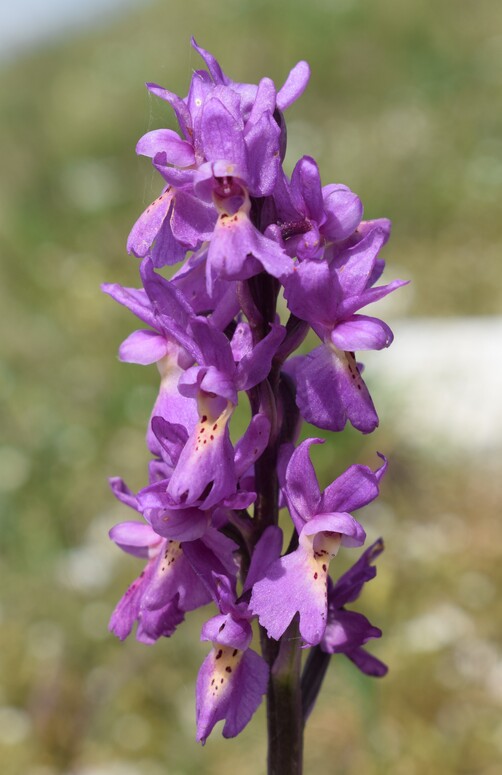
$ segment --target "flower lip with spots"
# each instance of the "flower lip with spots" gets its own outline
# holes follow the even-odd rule
[[[361,546],[366,538],[362,527],[348,512],[358,509],[372,501],[378,495],[380,479],[385,469],[385,464],[375,472],[365,466],[352,466],[321,493],[309,455],[310,445],[323,442],[319,439],[306,439],[293,453],[286,469],[284,493],[291,515],[299,536],[299,544],[296,550],[272,563],[265,576],[254,585],[249,606],[272,638],[279,639],[298,612],[300,633],[307,645],[315,645],[321,641],[327,624],[327,588],[329,564],[341,545],[348,547]]]

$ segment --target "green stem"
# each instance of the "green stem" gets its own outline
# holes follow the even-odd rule
[[[303,724],[300,675],[301,659],[301,642],[296,621],[294,621],[282,637],[279,643],[269,640],[263,632],[263,651],[267,658],[273,661],[267,699],[268,738],[268,775],[301,775],[303,768]]]

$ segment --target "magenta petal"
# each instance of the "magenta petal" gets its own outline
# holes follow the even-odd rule
[[[272,564],[279,559],[282,548],[283,538],[282,530],[277,526],[272,525],[266,528],[256,545],[253,552],[249,569],[243,589],[243,592],[252,589],[256,582],[263,578]]]
[[[204,743],[218,721],[225,719],[224,736],[229,737],[237,735],[248,722],[261,701],[262,696],[266,690],[268,678],[268,667],[262,658],[250,650],[244,652],[226,647],[215,647],[203,662],[197,678],[196,693],[197,741]]]
[[[194,610],[210,601],[211,597],[206,587],[194,571],[191,564],[184,555],[183,549],[179,542],[170,540],[164,540],[162,549],[155,561],[151,578],[144,592],[142,600],[142,606],[151,611],[162,609],[168,602],[173,600],[179,594],[179,607],[184,611]]]
[[[118,603],[113,612],[109,624],[109,630],[121,640],[124,640],[131,633],[134,623],[138,618],[144,587],[148,580],[148,573],[151,563],[142,574],[138,578],[134,580]]]
[[[301,532],[300,537],[300,544],[303,536],[315,536],[320,533],[339,533],[342,537],[341,544],[347,547],[359,547],[364,543],[366,536],[365,532],[360,523],[349,514],[341,513],[331,513],[325,514],[319,513],[306,523]]]
[[[321,428],[336,431],[343,430],[347,421],[363,433],[370,433],[378,426],[378,418],[370,395],[365,384],[360,375],[355,359],[351,353],[338,352],[327,346],[321,346],[303,358],[295,368],[297,384],[297,404],[305,420]]]
[[[264,414],[258,413],[252,417],[249,425],[241,439],[236,443],[234,460],[237,479],[240,479],[262,454],[268,443],[270,431],[270,421]]]
[[[141,320],[148,325],[155,327],[156,320],[154,312],[151,307],[150,301],[144,289],[127,288],[118,284],[106,283],[101,286],[102,291],[107,294],[116,301],[130,310]]]
[[[208,526],[208,513],[195,508],[177,509],[172,508],[165,510],[153,509],[150,518],[152,526],[158,535],[177,541],[192,541],[203,536],[207,530]],[[145,509],[148,509],[149,501],[147,496],[144,501],[141,501]]]
[[[246,355],[252,352],[253,346],[253,338],[251,328],[247,322],[240,321],[237,325],[233,336],[231,340],[231,346],[233,358],[235,362],[239,362]]]
[[[300,546],[296,551],[282,558],[271,565],[264,578],[254,584],[249,609],[258,616],[260,624],[267,630],[269,637],[278,640],[284,633],[294,617],[298,612],[300,619],[300,633],[306,642],[311,645],[319,643],[324,633],[327,619],[327,580],[326,571],[321,572],[311,552]]]
[[[254,196],[269,196],[273,192],[280,166],[279,149],[280,128],[269,111],[262,115],[257,123],[246,129],[245,139],[249,161],[248,183],[250,193]]]
[[[287,299],[288,307],[296,316],[311,323],[331,329],[339,314],[339,307],[341,300],[341,290],[336,276],[326,262],[313,260],[304,260],[287,279],[285,283],[285,298]]]
[[[127,251],[138,257],[145,257],[155,239],[168,213],[170,207],[172,203],[173,195],[172,191],[165,191],[144,211],[134,225],[129,235],[127,242]]]
[[[203,625],[201,631],[201,640],[217,642],[221,646],[229,647],[233,649],[246,650],[250,645],[252,638],[252,629],[248,620],[241,618],[234,618],[231,613],[226,613],[215,616]]]
[[[307,86],[310,76],[310,67],[306,61],[299,61],[290,72],[285,82],[278,93],[276,103],[278,108],[283,111],[288,108],[291,104],[299,98]]]
[[[297,211],[313,219],[319,226],[324,222],[324,210],[320,174],[317,164],[313,158],[308,156],[303,156],[297,163],[293,171],[291,178],[291,195],[293,204]]]
[[[184,613],[178,606],[178,600],[176,596],[175,599],[168,602],[160,609],[153,611],[140,607],[138,618],[138,625],[136,635],[136,639],[141,642],[147,644],[152,644],[161,637],[169,637],[173,634],[177,627],[184,619]]]
[[[347,186],[340,184],[332,184],[324,187],[322,191],[326,220],[323,226],[322,231],[328,240],[340,241],[346,239],[353,233],[360,223],[363,213],[363,207],[361,201],[358,196],[351,191]]]
[[[263,268],[274,277],[281,278],[291,273],[293,266],[293,262],[278,244],[264,236],[253,226],[246,213],[239,211],[231,216],[224,214],[218,219],[210,244],[208,256],[208,269],[211,275],[228,279],[246,279],[257,274]]]
[[[223,160],[233,163],[236,167],[235,176],[247,180],[247,157],[243,134],[242,120],[238,120],[223,103],[220,99],[213,97],[206,101],[203,108],[201,122],[201,132],[203,140],[204,155],[208,161],[214,162]]]
[[[279,346],[285,338],[286,332],[285,327],[276,323],[272,323],[270,332],[261,340],[256,345],[249,353],[244,354],[237,366],[237,378],[236,383],[239,390],[248,390],[256,385],[267,377],[271,367],[272,360],[276,353]]]
[[[165,337],[153,331],[143,330],[137,330],[128,336],[121,345],[119,349],[119,359],[125,362],[147,365],[160,361],[168,352],[168,343]]]
[[[160,538],[152,529],[148,524],[136,521],[128,521],[117,524],[109,530],[109,537],[124,551],[135,556],[144,558],[148,557],[148,550],[160,542]]]
[[[341,313],[344,317],[348,317],[356,311],[383,298],[395,290],[408,284],[410,282],[397,279],[386,285],[374,287],[369,287],[356,296],[347,298],[342,302],[340,307]],[[374,263],[377,268],[379,260]],[[367,281],[371,284],[372,277]]]
[[[393,334],[388,325],[379,319],[363,315],[354,315],[347,320],[336,325],[331,334],[331,341],[337,348],[343,351],[368,350],[379,350],[390,346],[393,340]]]
[[[114,495],[118,500],[136,511],[139,511],[137,496],[129,489],[121,477],[109,477],[109,484]]]
[[[228,421],[232,411],[227,410],[214,421],[205,417],[196,425],[181,454],[168,486],[168,492],[177,503],[188,505],[196,505],[207,510],[235,493],[237,485],[234,462],[234,453],[228,430]]]
[[[331,654],[335,653],[346,652],[348,648],[354,648],[364,645],[368,640],[381,637],[381,630],[371,625],[367,618],[357,612],[342,610],[338,610],[331,621],[328,622],[321,646],[322,650]]]
[[[227,374],[211,366],[201,368],[201,373],[203,375],[199,383],[200,389],[206,393],[221,397],[225,399],[234,405],[238,403],[238,397],[235,384],[235,380],[232,373]]]
[[[342,253],[336,262],[336,270],[343,292],[344,297],[348,298],[359,295],[366,289],[379,252],[385,242],[386,234],[384,229],[377,226],[372,229],[358,242],[352,247]]]
[[[345,651],[345,655],[365,674],[374,677],[382,677],[386,675],[388,671],[388,667],[382,662],[362,648],[361,647]]]
[[[352,465],[330,485],[323,492],[319,506],[321,512],[351,512],[365,506],[377,497],[379,490],[376,475],[368,467],[360,465]]]
[[[162,442],[152,423],[155,418],[163,420],[170,424],[175,424],[180,426],[188,432],[192,431],[198,419],[198,413],[196,401],[181,394],[178,390],[178,380],[183,371],[172,364],[161,364],[161,383],[158,395],[151,414],[147,432],[147,445],[152,454],[162,456],[161,446]]]
[[[247,649],[243,655],[235,682],[235,689],[232,693],[226,715],[226,722],[223,729],[223,737],[228,738],[237,736],[248,723],[259,706],[268,686],[269,670],[268,666],[263,658],[251,649]]]
[[[305,522],[315,515],[320,498],[320,492],[314,468],[310,459],[309,451],[312,444],[324,443],[322,439],[307,439],[296,448],[288,464],[285,477],[285,492],[295,525],[299,533]]]
[[[273,115],[276,105],[276,91],[273,81],[269,78],[265,77],[260,80],[250,114],[249,115],[246,122],[246,131],[250,125],[258,123],[263,114],[267,112]]]
[[[187,167],[195,163],[195,155],[192,147],[188,142],[181,140],[177,133],[172,130],[166,129],[160,129],[147,132],[138,142],[136,148],[136,153],[142,155],[152,158],[158,153],[165,154],[166,163],[173,164],[180,167]]]
[[[193,249],[202,242],[210,239],[217,217],[216,211],[213,205],[202,201],[191,194],[183,191],[178,191],[176,195],[176,203],[171,220],[171,227],[174,238],[184,246]]]
[[[221,67],[215,57],[206,50],[196,44],[195,37],[191,37],[191,45],[198,53],[204,61],[215,84],[228,84],[229,80],[223,72]]]
[[[179,243],[173,234],[171,222],[174,210],[172,209],[169,216],[165,218],[155,238],[151,251],[151,259],[154,267],[160,268],[166,265],[172,265],[182,261],[185,256],[187,248]]]
[[[168,102],[174,110],[181,129],[186,138],[189,139],[192,134],[192,122],[189,110],[184,101],[175,94],[153,83],[147,83],[146,86],[151,93]]]

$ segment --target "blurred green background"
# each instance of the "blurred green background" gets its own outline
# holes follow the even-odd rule
[[[303,98],[288,111],[289,169],[303,153],[317,156],[324,181],[347,183],[363,198],[366,217],[392,217],[395,231],[386,252],[388,279],[399,276],[413,280],[387,308],[399,344],[399,331],[428,317],[417,370],[430,386],[431,411],[435,395],[448,402],[472,374],[477,378],[468,422],[486,402],[483,391],[500,378],[501,339],[487,339],[501,310],[502,68],[502,7],[497,0],[349,0],[194,2],[145,3],[86,30],[4,62],[0,66],[0,307],[2,318],[0,489],[1,522],[0,693],[0,770],[3,775],[179,775],[265,772],[264,708],[237,740],[224,741],[217,727],[204,749],[194,743],[194,686],[197,668],[207,650],[198,635],[207,611],[191,615],[173,639],[149,648],[130,639],[122,645],[106,631],[110,611],[141,565],[108,543],[107,529],[130,514],[108,493],[107,476],[122,475],[134,490],[145,483],[144,429],[157,388],[157,371],[117,363],[117,345],[136,327],[135,319],[99,293],[101,281],[137,285],[137,263],[124,249],[131,223],[160,189],[160,180],[133,150],[138,137],[152,128],[175,125],[166,105],[147,95],[143,82],[153,80],[184,96],[198,59],[189,45],[190,34],[216,55],[231,78],[251,82],[269,74],[279,86],[297,60],[310,61],[312,80]],[[360,607],[385,635],[369,647],[391,667],[382,682],[364,678],[342,657],[333,660],[323,693],[306,729],[305,771],[351,775],[498,774],[502,757],[501,446],[496,403],[490,444],[456,443],[418,422],[399,427],[399,361],[385,383],[372,382],[376,405],[387,407],[381,429],[367,439],[348,430],[315,454],[324,485],[353,461],[374,464],[377,448],[390,456],[391,466],[380,501],[361,516],[371,540],[383,533],[388,548],[379,561],[378,577],[364,593]],[[444,317],[453,320],[483,318],[479,336],[460,341],[458,370],[447,384],[434,372],[427,354]],[[462,421],[455,420],[456,436],[462,438]],[[355,557],[340,557],[340,570]]]

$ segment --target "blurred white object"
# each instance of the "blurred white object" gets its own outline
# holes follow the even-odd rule
[[[399,436],[414,446],[424,447],[445,456],[502,449],[502,317],[471,317],[463,318],[392,320],[390,323],[396,338],[388,351],[358,353],[359,359],[366,365],[365,378],[369,386],[383,426],[392,425]]]

